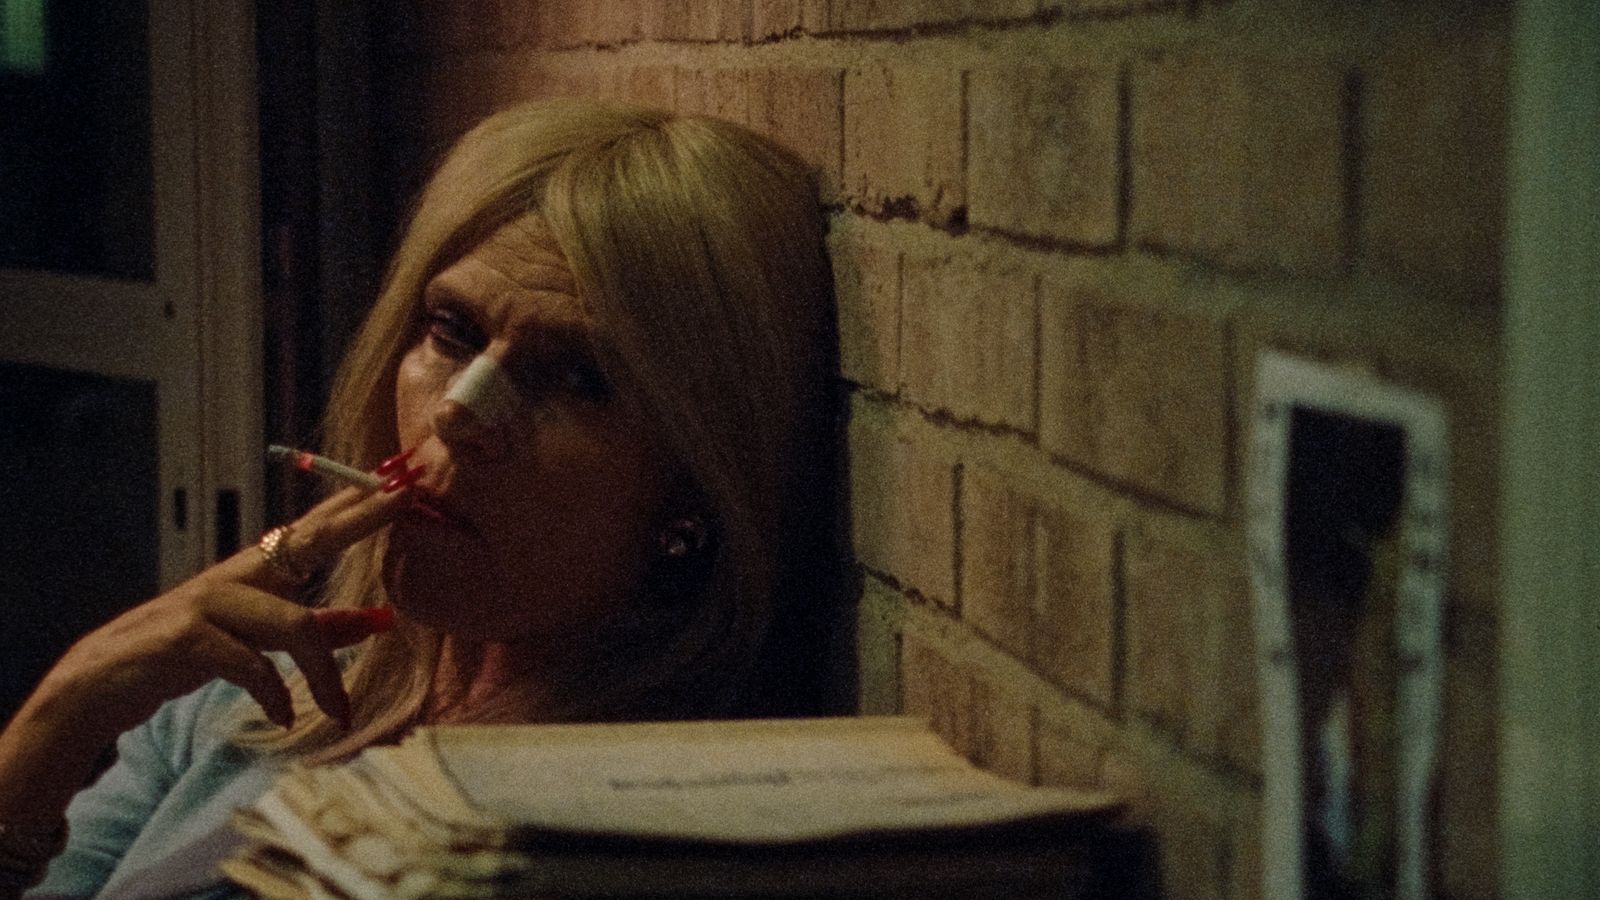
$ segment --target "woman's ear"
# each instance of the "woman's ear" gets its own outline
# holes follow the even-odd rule
[[[657,551],[661,556],[675,560],[683,560],[704,550],[709,540],[708,527],[704,519],[696,514],[672,519],[659,530],[657,538]]]

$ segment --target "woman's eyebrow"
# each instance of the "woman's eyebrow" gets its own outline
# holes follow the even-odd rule
[[[592,346],[602,339],[599,331],[587,321],[563,318],[559,319],[541,318],[522,321],[514,328],[514,334],[518,337],[535,339],[539,341],[568,345]]]
[[[455,305],[462,305],[470,302],[463,294],[447,282],[435,277],[426,282],[423,289],[422,296],[425,305],[432,303],[449,303]]]
[[[596,345],[601,339],[600,331],[585,317],[541,317],[520,322],[513,331],[519,336],[565,344]],[[423,293],[423,306],[437,305],[455,307],[466,313],[481,317],[488,312],[481,301],[470,293],[461,290],[447,282],[435,279],[426,284]]]

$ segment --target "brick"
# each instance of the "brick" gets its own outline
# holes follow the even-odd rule
[[[924,25],[944,24],[964,20],[969,12],[969,0],[833,0],[830,19],[833,29],[838,31],[895,30]]]
[[[537,4],[539,45],[550,48],[563,48],[589,45],[606,46],[635,41],[640,37],[642,5],[633,0],[542,0]]]
[[[751,17],[752,21],[751,34],[753,41],[799,33],[820,33],[828,30],[828,0],[753,0]]]
[[[967,466],[962,471],[960,542],[962,560],[961,583],[961,615],[972,626],[1004,650],[1023,661],[1033,658],[1035,583],[1035,502],[1011,489],[1001,475],[981,467]]]
[[[926,718],[934,731],[955,749],[961,751],[971,743],[969,733],[970,683],[957,665],[915,633],[908,632],[903,635],[902,647],[901,680],[903,693],[902,706],[906,714]]]
[[[1094,247],[1113,245],[1119,238],[1120,99],[1117,73],[1109,70],[1020,67],[971,72],[969,84],[969,221],[973,225]]]
[[[1039,0],[834,0],[830,20],[833,31],[901,30],[974,21],[997,21],[1029,17],[1040,11]]]
[[[1040,438],[1042,447],[1116,482],[1125,483],[1189,509],[1220,515],[1226,505],[1228,411],[1227,332],[1223,324],[1192,316],[1107,305],[1106,298],[1121,289],[1080,268],[1041,284]]]
[[[613,82],[613,70],[590,66],[554,70],[533,70],[539,73],[533,77],[530,96],[547,97],[601,97],[615,94]]]
[[[1034,391],[1036,278],[1020,267],[961,256],[908,256],[904,258],[902,276],[902,327],[900,365],[904,396],[928,408],[946,410],[958,417],[1032,432],[1036,425]]]
[[[615,96],[640,106],[661,109],[672,109],[675,104],[677,73],[672,66],[655,65],[631,67],[616,72]]]
[[[961,489],[962,616],[980,632],[1058,686],[1105,708],[1113,704],[1114,627],[1113,592],[1114,531],[1036,501],[1012,489],[1000,475],[976,466],[963,470]]]
[[[855,629],[857,708],[861,715],[892,715],[901,713],[900,633],[907,603],[904,597],[876,578],[865,576],[860,601],[856,604]]]
[[[962,749],[974,764],[988,771],[1024,783],[1030,783],[1036,778],[1033,754],[1035,723],[1038,714],[1033,706],[1007,690],[995,681],[974,673],[968,679],[968,746]]]
[[[1037,779],[1040,785],[1084,789],[1096,789],[1102,787],[1101,770],[1105,750],[1097,736],[1079,723],[1059,716],[1041,716],[1037,728]]]
[[[642,31],[647,38],[666,41],[713,42],[720,41],[743,41],[747,39],[750,16],[750,0],[654,0],[643,7]]]
[[[994,682],[950,658],[913,632],[906,632],[902,645],[903,708],[907,714],[928,717],[934,731],[976,766],[1023,783],[1032,781],[1035,708]]]
[[[841,182],[843,142],[840,110],[843,102],[843,72],[836,68],[810,67],[805,68],[765,69],[752,71],[749,81],[749,126],[797,152],[818,169],[821,200],[831,202],[838,197]]]
[[[1039,510],[1037,539],[1039,568],[1032,661],[1036,669],[1048,680],[1107,709],[1114,704],[1115,625],[1113,573],[1114,569],[1115,531],[1066,511],[1045,506]]]
[[[1185,748],[1205,758],[1230,760],[1253,768],[1258,747],[1254,655],[1248,592],[1237,554],[1223,553],[1212,548],[1192,547],[1136,531],[1129,535],[1125,561],[1128,631],[1127,677],[1130,708],[1177,734]]]
[[[1122,13],[1127,14],[1145,12],[1153,12],[1188,8],[1194,4],[1194,0],[1043,0],[1049,6],[1062,6],[1068,14],[1079,14],[1088,13],[1101,15]]]
[[[729,42],[747,42],[751,41],[752,7],[755,0],[719,0],[721,11],[717,40]]]
[[[1229,59],[1182,56],[1136,65],[1131,87],[1131,238],[1145,245],[1199,255],[1228,266],[1323,274],[1338,269],[1345,259],[1344,74],[1332,66],[1306,60]]]
[[[1106,789],[1125,797],[1130,804],[1128,820],[1153,830],[1158,848],[1160,897],[1175,900],[1219,900],[1238,896],[1229,891],[1234,874],[1232,862],[1234,834],[1240,814],[1237,809],[1250,801],[1249,796],[1218,788],[1201,768],[1182,758],[1163,757],[1125,747],[1109,748],[1101,770]]]
[[[843,377],[860,385],[891,393],[898,391],[900,271],[900,253],[866,242],[859,235],[849,234],[835,228],[829,235],[829,249],[835,280],[841,368]]]
[[[1153,823],[1161,850],[1160,857],[1162,896],[1165,900],[1217,900],[1226,896],[1228,843],[1228,830],[1225,818],[1206,804],[1168,797],[1158,800]]]
[[[1505,217],[1508,127],[1507,68],[1502,35],[1463,39],[1452,29],[1457,45],[1440,40],[1404,40],[1378,60],[1367,80],[1362,102],[1365,123],[1362,207],[1364,253],[1382,266],[1450,291],[1479,296],[1496,296],[1500,286]]]
[[[1195,633],[1204,631],[1204,601],[1173,585],[1188,571],[1172,571],[1171,548],[1153,546],[1137,537],[1129,542],[1127,557],[1129,657],[1128,661],[1129,699],[1133,710],[1180,735],[1186,727],[1191,706],[1200,707],[1202,698],[1189,696],[1190,689],[1200,687],[1196,681],[1207,677],[1204,668],[1205,641]],[[1192,558],[1179,560],[1180,564],[1192,562]]]
[[[1144,765],[1134,756],[1124,749],[1112,747],[1101,756],[1100,785],[1106,790],[1115,794],[1126,802],[1132,818],[1145,820],[1149,819],[1151,807],[1157,802],[1157,796],[1151,784],[1151,778]]]
[[[937,224],[949,223],[964,206],[962,115],[962,74],[951,67],[920,66],[871,67],[846,73],[844,85],[844,194],[868,212],[879,213],[908,202],[917,214]]]
[[[1245,572],[1230,571],[1228,577],[1234,580],[1219,615],[1222,647],[1220,665],[1225,680],[1218,685],[1218,704],[1222,712],[1214,733],[1221,759],[1236,769],[1258,776],[1263,772],[1262,723],[1254,639],[1254,621]],[[1242,552],[1233,559],[1244,558]]]
[[[875,431],[874,427],[853,422],[851,438],[852,530],[857,557],[869,568],[881,572],[934,601],[948,605],[954,600],[954,468],[900,437]]]
[[[537,31],[536,4],[530,0],[487,0],[475,3],[458,3],[441,0],[407,0],[385,8],[389,14],[382,26],[386,31],[386,45],[398,52],[426,55],[475,50],[512,48],[532,43]]]
[[[539,46],[546,48],[558,48],[580,46],[584,41],[583,32],[588,22],[579,14],[579,0],[545,0],[538,4],[537,19],[537,33]]]
[[[1048,11],[1053,4],[1053,0],[970,0],[972,18],[977,21],[988,22],[997,22],[1031,18],[1040,13]]]
[[[675,95],[675,106],[680,113],[709,115],[742,124],[748,123],[750,106],[749,89],[750,73],[743,69],[679,69]]]

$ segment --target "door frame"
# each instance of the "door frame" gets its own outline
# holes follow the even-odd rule
[[[1499,790],[1503,896],[1510,897],[1600,897],[1600,854],[1594,852],[1600,817],[1600,659],[1594,648],[1600,632],[1600,216],[1600,11],[1591,3],[1519,2],[1512,41],[1509,194],[1505,296],[1505,417],[1503,421],[1501,717],[1502,753]]]
[[[197,248],[198,341],[201,366],[201,476],[202,562],[217,559],[250,542],[263,528],[264,454],[263,398],[264,338],[262,325],[259,124],[257,81],[256,4],[251,0],[191,0],[198,43],[193,65],[196,90]],[[235,499],[233,512],[226,509],[229,491]]]
[[[160,581],[163,588],[176,584],[260,526],[262,462],[257,120],[254,5],[246,0],[153,0],[148,5],[156,264],[154,281],[121,280],[98,276],[0,268],[0,289],[11,325],[0,329],[0,359],[156,383],[159,413]],[[219,522],[218,506],[238,514]]]

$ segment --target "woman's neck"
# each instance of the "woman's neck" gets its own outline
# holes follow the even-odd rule
[[[505,720],[514,710],[501,708],[509,703],[526,709],[529,714],[548,699],[546,688],[548,673],[542,672],[538,662],[542,655],[527,646],[491,641],[480,642],[446,635],[441,646],[439,660],[423,713],[424,723],[438,723],[482,720],[485,715],[492,720]]]

